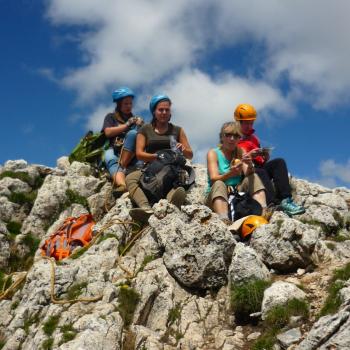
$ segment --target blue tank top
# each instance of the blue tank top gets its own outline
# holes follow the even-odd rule
[[[222,152],[220,148],[218,147],[213,150],[216,152],[218,161],[218,166],[219,174],[221,175],[227,173],[230,169],[231,165],[231,161],[228,160]],[[228,186],[235,186],[241,182],[243,177],[240,175],[238,176],[230,177],[230,178],[224,181],[224,183]],[[208,175],[208,185],[207,192],[209,192],[212,185],[209,176],[209,172]]]

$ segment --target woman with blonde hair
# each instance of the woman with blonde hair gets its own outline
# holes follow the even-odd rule
[[[228,214],[228,186],[236,187],[240,191],[247,192],[263,207],[263,212],[266,207],[266,202],[265,189],[260,179],[255,173],[251,157],[248,155],[243,155],[243,152],[237,145],[241,137],[241,133],[239,124],[232,122],[223,123],[220,133],[220,144],[217,148],[210,149],[207,155],[208,180],[207,199],[207,204],[213,211],[217,213],[222,220],[229,223]]]

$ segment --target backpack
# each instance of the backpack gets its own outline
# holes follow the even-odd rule
[[[238,192],[237,188],[233,188],[230,192],[228,197],[229,211],[229,218],[231,221],[235,221],[243,217],[250,215],[258,215],[258,216],[262,214],[262,207],[258,201],[253,198],[247,193]]]
[[[92,229],[95,224],[91,214],[84,214],[78,217],[68,217],[63,223],[44,243],[41,248],[41,252],[43,256],[54,257],[56,261],[69,257],[72,251],[78,246],[83,247],[89,244],[89,243],[93,237]]]
[[[183,154],[170,150],[163,150],[156,152],[158,154],[158,158],[154,161],[148,164],[145,169],[144,169],[139,182],[140,186],[151,204],[157,203],[160,199],[165,198],[168,193],[172,188],[183,187],[187,190],[195,183],[195,174],[193,168],[186,165],[186,160]]]
[[[71,163],[74,161],[82,162],[86,162],[96,166],[96,167],[100,167],[102,165],[103,157],[103,153],[106,147],[105,147],[107,143],[107,139],[104,132],[93,133],[92,131],[89,131],[80,141],[77,145],[73,150],[69,156],[69,162]]]

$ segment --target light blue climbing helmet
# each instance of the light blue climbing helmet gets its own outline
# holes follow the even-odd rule
[[[129,88],[127,87],[121,87],[113,92],[112,95],[113,102],[117,102],[122,99],[126,97],[130,97],[134,98],[135,96],[134,92]]]
[[[170,98],[166,95],[162,94],[157,94],[159,95],[155,95],[151,98],[149,107],[150,109],[151,114],[153,115],[155,109],[158,103],[162,101],[169,101],[171,104],[171,102]]]

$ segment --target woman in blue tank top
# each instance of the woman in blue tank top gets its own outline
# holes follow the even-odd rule
[[[219,215],[222,220],[228,221],[228,195],[227,186],[236,186],[239,191],[247,192],[260,203],[263,208],[266,208],[266,204],[265,189],[260,179],[254,172],[254,166],[250,155],[243,155],[243,151],[236,146],[241,137],[241,133],[239,125],[234,122],[223,123],[220,133],[220,145],[216,148],[210,149],[207,155],[208,178],[207,201],[207,205],[215,212]]]

